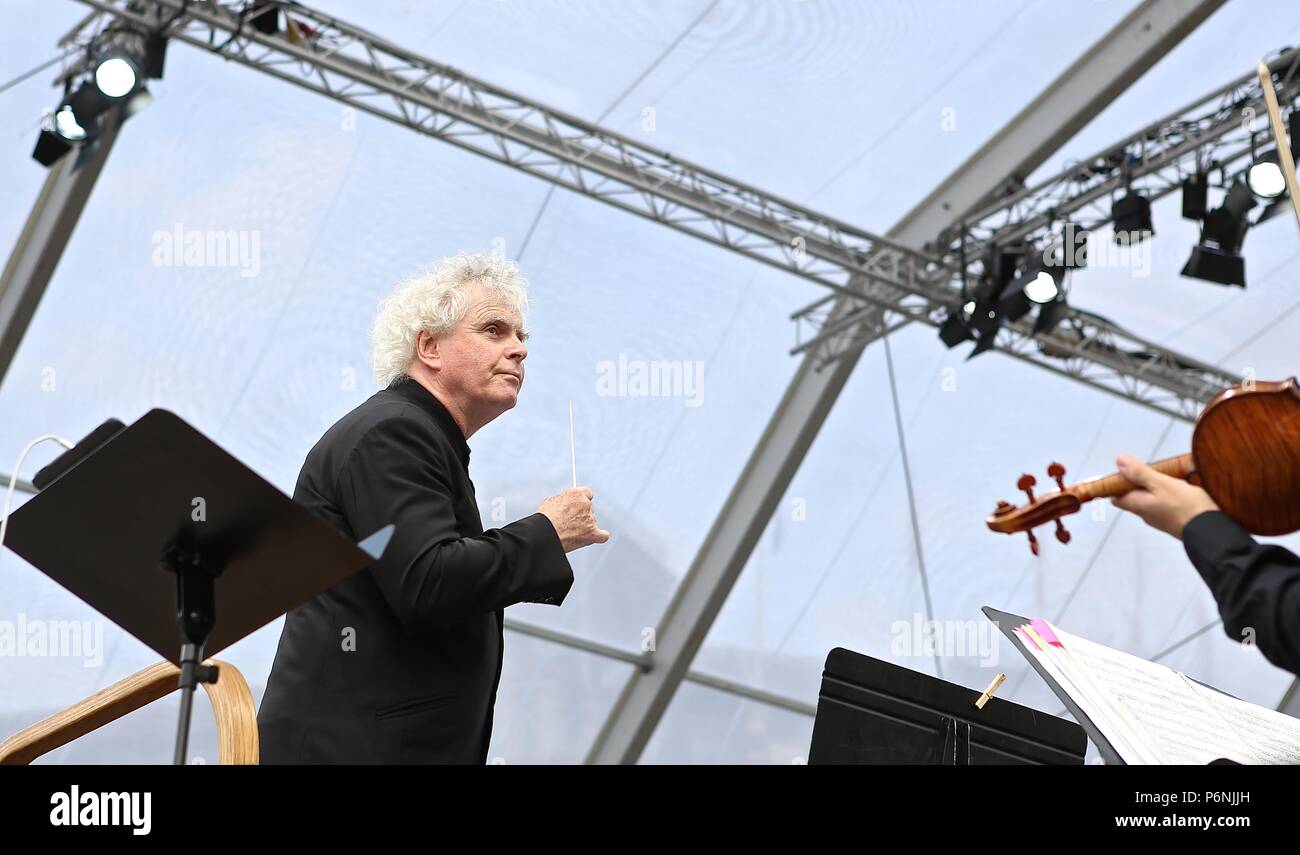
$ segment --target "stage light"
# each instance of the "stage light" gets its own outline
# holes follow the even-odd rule
[[[1147,198],[1136,193],[1129,192],[1126,196],[1116,201],[1112,207],[1112,219],[1114,231],[1114,239],[1116,243],[1130,243],[1143,240],[1154,235],[1150,202]]]
[[[77,121],[71,107],[65,104],[60,107],[53,115],[53,127],[55,132],[65,140],[75,142],[85,140],[87,135],[85,130]]]
[[[1185,276],[1224,285],[1234,285],[1245,287],[1244,258],[1237,254],[1228,253],[1205,245],[1197,245],[1193,250],[1191,257],[1180,273]]]
[[[66,154],[71,148],[70,143],[63,139],[59,135],[43,129],[39,134],[37,143],[33,151],[32,156],[35,160],[48,168]]]
[[[1208,185],[1207,176],[1201,173],[1197,173],[1184,181],[1182,185],[1182,217],[1191,220],[1202,220],[1208,212]]]
[[[982,335],[966,358],[966,362],[993,348],[996,338],[996,330]]]
[[[972,340],[973,336],[963,317],[958,313],[950,312],[940,328],[939,335],[941,340],[950,349],[966,341]]]
[[[93,84],[88,82],[81,85],[66,102],[72,113],[78,126],[85,130],[87,136],[93,135],[94,128],[99,116],[111,105],[111,101]]]
[[[1220,207],[1208,213],[1202,221],[1201,238],[1181,272],[1184,276],[1223,285],[1246,286],[1244,258],[1239,253],[1250,224],[1248,213],[1259,204],[1244,179],[1239,178],[1232,185]]]
[[[279,8],[274,4],[269,2],[257,3],[246,13],[250,22],[256,30],[266,35],[276,35],[281,29]]]
[[[1247,172],[1246,180],[1250,190],[1257,196],[1266,199],[1274,199],[1282,195],[1286,189],[1285,179],[1279,164],[1265,155],[1251,165]],[[1276,152],[1271,156],[1276,159]]]
[[[160,33],[131,32],[116,38],[116,42],[99,53],[88,72],[65,84],[63,104],[44,122],[32,157],[47,167],[51,166],[69,151],[72,144],[83,144],[97,137],[100,116],[111,107],[119,105],[123,118],[128,118],[148,106],[152,99],[144,85],[144,79],[162,77],[166,40]]]
[[[97,88],[108,98],[119,100],[132,93],[139,84],[141,76],[135,63],[120,51],[115,51],[102,58],[94,72],[94,78]]]
[[[1056,279],[1053,275],[1046,270],[1041,270],[1023,288],[1024,295],[1031,301],[1037,304],[1044,304],[1049,303],[1056,299],[1060,292]]]

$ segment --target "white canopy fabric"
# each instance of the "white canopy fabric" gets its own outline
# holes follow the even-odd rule
[[[569,482],[567,401],[574,401],[579,482],[591,486],[610,542],[571,555],[577,581],[564,607],[516,606],[507,616],[640,653],[798,365],[789,313],[823,295],[818,286],[330,101],[181,44],[172,46],[152,105],[127,123],[0,392],[0,471],[7,473],[27,440],[50,431],[76,441],[109,416],[130,422],[155,406],[175,411],[288,493],[308,450],[330,424],[373,393],[367,341],[377,302],[401,277],[461,249],[493,249],[519,258],[532,287],[530,374],[519,407],[473,437],[473,474],[486,526],[519,518]],[[980,689],[1000,670],[1009,675],[1000,695],[1058,714],[1061,705],[982,619],[981,605],[1047,618],[1082,636],[1162,662],[1255,703],[1275,706],[1292,678],[1223,634],[1213,600],[1176,541],[1102,504],[1067,521],[1074,541],[1063,547],[1045,530],[1041,558],[982,524],[998,497],[1016,500],[1015,478],[1061,460],[1073,480],[1110,471],[1120,450],[1152,459],[1188,450],[1191,427],[1004,356],[945,349],[932,329],[911,326],[868,348],[691,668],[815,705],[825,654],[838,645]],[[1127,2],[788,2],[752,3],[317,2],[316,6],[429,57],[877,233],[886,231],[1136,4]],[[1290,217],[1277,217],[1247,235],[1248,289],[1228,289],[1178,276],[1197,234],[1172,197],[1157,205],[1149,270],[1098,267],[1074,275],[1071,302],[1223,369],[1271,380],[1297,373],[1300,239]],[[510,632],[490,757],[502,763],[580,762],[632,667],[626,663]],[[1044,176],[1252,69],[1258,58],[1300,38],[1300,11],[1282,0],[1227,4],[1050,160]],[[153,662],[156,656],[7,550],[0,557],[0,621],[99,621],[99,656],[0,656],[0,735],[7,735]],[[802,763],[811,735],[811,717],[687,682],[647,747],[643,762]],[[29,158],[42,108],[56,103],[52,69],[1,94],[0,245],[12,247],[46,172]],[[166,762],[174,695],[49,756],[41,762]],[[16,0],[0,39],[0,78],[7,80],[54,55],[56,39],[87,11],[78,3]],[[255,266],[159,266],[157,235],[178,229],[243,231],[257,246]],[[671,362],[703,374],[699,388],[673,396],[608,395],[600,380],[625,365]],[[279,620],[220,655],[243,670],[259,699],[281,630]],[[973,649],[937,658],[912,644],[927,619],[971,636]],[[199,714],[192,750],[215,761],[211,720]],[[913,530],[897,422],[901,421],[916,508]],[[46,443],[22,467],[26,479],[57,452]]]

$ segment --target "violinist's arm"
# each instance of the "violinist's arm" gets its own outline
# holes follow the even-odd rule
[[[1282,547],[1257,543],[1249,533],[1221,512],[1203,489],[1159,473],[1125,454],[1117,461],[1121,473],[1138,488],[1114,500],[1115,505],[1138,514],[1145,522],[1182,539],[1187,554],[1215,597],[1228,636],[1238,641],[1253,641],[1269,661],[1293,673],[1300,674],[1300,558]]]
[[[1300,557],[1279,546],[1260,544],[1244,529],[1219,510],[1198,515],[1184,528],[1183,539],[1186,552],[1215,597],[1228,636],[1239,641],[1253,640],[1268,660],[1292,673],[1300,674]]]

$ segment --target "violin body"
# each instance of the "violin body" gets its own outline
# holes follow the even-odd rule
[[[1224,513],[1254,534],[1272,536],[1287,534],[1300,529],[1300,390],[1294,377],[1282,382],[1256,382],[1249,391],[1240,386],[1227,389],[1217,395],[1199,416],[1192,439],[1192,454],[1199,482]]]
[[[1193,432],[1192,452],[1149,464],[1164,474],[1183,479],[1202,487],[1228,516],[1254,534],[1272,536],[1300,530],[1300,389],[1295,377],[1282,381],[1257,381],[1226,389],[1213,398],[1199,416]],[[1061,489],[1035,499],[1032,489],[1037,480],[1025,473],[1017,485],[1028,494],[1029,502],[1018,508],[1003,500],[986,522],[991,530],[1004,533],[1028,532],[1032,551],[1039,554],[1033,527],[1055,522],[1057,539],[1068,544],[1070,537],[1059,519],[1078,511],[1087,500],[1122,495],[1134,486],[1118,473],[1091,479],[1068,487],[1063,483],[1064,467],[1054,462],[1048,470]]]

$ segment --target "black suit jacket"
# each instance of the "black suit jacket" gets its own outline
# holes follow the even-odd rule
[[[561,604],[574,579],[553,524],[540,512],[484,533],[468,471],[469,450],[461,431],[437,398],[413,380],[404,377],[366,401],[330,428],[306,457],[293,497],[354,540],[361,540],[390,523],[397,526],[381,560],[288,613],[258,716],[262,763],[482,763],[486,760],[503,652],[503,608],[524,601]]]
[[[1300,676],[1300,557],[1277,545],[1259,543],[1243,528],[1221,512],[1201,513],[1185,526],[1183,536],[1185,550],[1216,598],[1227,636],[1239,642],[1250,639],[1247,630],[1253,631],[1253,641],[1270,662]]]

